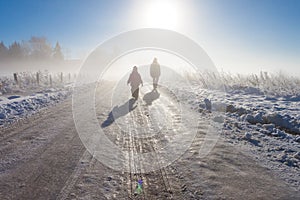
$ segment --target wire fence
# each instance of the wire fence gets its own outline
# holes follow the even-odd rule
[[[36,72],[17,72],[13,73],[9,76],[4,76],[0,77],[0,92],[3,94],[9,93],[13,90],[20,89],[20,90],[24,90],[38,88],[44,88],[59,87],[64,85],[70,83],[74,82],[76,78],[76,74],[74,73],[62,73],[64,72],[56,73],[50,73],[47,71],[38,71]]]

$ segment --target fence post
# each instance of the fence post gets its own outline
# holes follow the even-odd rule
[[[53,76],[49,75],[50,86],[52,87],[52,77]]]
[[[63,83],[63,73],[61,71],[61,77],[60,75],[61,83]]]
[[[39,86],[40,85],[40,81],[39,72],[37,72],[36,75],[37,85]]]
[[[18,85],[19,85],[18,76],[17,78],[17,73],[13,73],[15,83]]]

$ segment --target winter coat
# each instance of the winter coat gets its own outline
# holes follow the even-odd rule
[[[150,74],[152,78],[157,78],[159,77],[161,73],[160,70],[160,66],[157,62],[153,62],[150,67]]]
[[[137,71],[133,71],[130,75],[129,80],[128,78],[127,84],[129,84],[130,82],[131,87],[135,89],[137,89],[141,83],[142,85],[143,83],[143,82],[140,75]]]

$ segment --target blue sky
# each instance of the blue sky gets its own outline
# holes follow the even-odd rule
[[[32,0],[20,1],[14,0],[10,1],[6,0],[0,0],[0,10],[1,14],[0,23],[1,26],[0,39],[4,41],[7,45],[14,41],[28,40],[32,36],[45,36],[52,43],[58,41],[66,48],[75,54],[82,49],[84,51],[95,47],[98,43],[102,41],[104,36],[113,33],[117,34],[118,26],[116,20],[120,19],[119,14],[117,13],[122,13],[122,1],[101,1],[91,0],[87,1],[81,0],[67,0],[63,1],[57,0],[50,0],[46,1]]]
[[[234,72],[249,72],[256,73],[260,70],[276,71],[284,70],[290,73],[297,72],[300,76],[300,1],[296,0],[188,0],[175,1],[168,5],[177,4],[178,20],[179,27],[165,27],[185,34],[199,43],[213,60],[219,69]],[[53,44],[59,41],[70,58],[82,58],[99,44],[105,40],[121,32],[144,27],[156,27],[155,21],[147,25],[143,22],[143,17],[153,0],[132,1],[120,0],[108,0],[104,1],[96,0],[28,0],[24,1],[10,0],[0,0],[0,38],[7,46],[14,41],[28,40],[32,36],[45,36]],[[164,28],[164,24],[160,24],[159,28]]]

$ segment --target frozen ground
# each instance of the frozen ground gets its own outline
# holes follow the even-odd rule
[[[28,96],[18,95],[6,95],[0,97],[0,126],[8,126],[8,125],[28,117],[47,107],[47,106],[54,105],[65,98],[70,95],[69,89],[63,88],[50,89],[42,90],[38,92],[35,92]]]
[[[141,97],[133,106],[131,110],[127,110],[130,100],[129,89],[121,81],[117,87],[111,84],[101,84],[96,88],[95,111],[82,109],[81,118],[84,126],[94,123],[101,127],[107,137],[128,156],[128,160],[121,170],[114,170],[105,165],[102,159],[97,159],[95,152],[86,150],[75,128],[70,97],[50,109],[43,109],[37,114],[25,119],[23,123],[2,130],[0,136],[1,161],[0,166],[0,199],[295,199],[299,199],[299,164],[298,166],[299,143],[294,129],[290,129],[292,134],[282,121],[287,120],[283,117],[276,118],[268,117],[272,112],[272,99],[268,100],[263,94],[243,91],[225,93],[214,90],[204,90],[195,85],[190,88],[181,85],[167,84],[158,88],[159,95],[152,91],[151,85],[145,83],[140,92]],[[164,164],[159,155],[160,150],[172,143],[175,135],[183,135],[192,130],[198,131],[190,147],[177,159],[169,165],[153,172],[141,173],[146,167]],[[206,157],[201,157],[201,147],[206,144],[205,138],[211,125],[220,137],[214,147]],[[295,123],[294,119],[299,120],[296,101],[282,101],[286,103],[286,113],[290,115],[288,126]],[[86,86],[80,90],[79,108],[84,108],[86,101]],[[151,152],[156,156],[150,161],[139,158],[135,159],[135,154]],[[91,111],[95,112],[97,120],[93,122],[83,116]],[[269,102],[269,111],[265,109],[251,109],[257,105],[265,106],[262,100]],[[137,182],[143,180],[142,192],[137,193]],[[61,91],[44,92],[40,95],[48,97]],[[185,119],[181,114],[182,109],[187,114]],[[113,156],[110,151],[105,151],[105,155]],[[212,105],[212,112],[208,111],[210,101]],[[90,141],[95,142],[94,137],[86,137]],[[255,120],[261,120],[260,124],[247,115],[253,116]],[[182,102],[182,107],[178,107],[178,102]],[[256,116],[256,112],[260,113],[261,118]],[[196,121],[198,126],[190,125]],[[252,99],[250,106],[247,98]],[[111,96],[114,101],[107,101]],[[177,155],[175,151],[170,157]],[[12,102],[6,99],[2,102]],[[290,102],[294,107],[288,107]],[[94,136],[92,132],[87,136]],[[285,115],[281,111],[280,116]]]
[[[210,119],[219,125],[219,134],[228,142],[249,155],[260,164],[275,172],[276,175],[284,180],[299,191],[300,189],[300,95],[289,95],[283,96],[277,95],[266,95],[257,88],[247,87],[225,91],[203,89],[197,85],[187,86],[178,85],[171,90],[181,99],[189,105],[191,109]],[[212,106],[211,112],[208,111],[205,99],[208,99]]]
[[[48,82],[44,81],[41,76],[40,84],[35,83],[32,78],[32,74],[27,73],[22,75],[24,76],[19,75],[19,85],[16,84],[14,80],[10,77],[0,77],[0,127],[6,127],[13,123],[23,120],[32,115],[49,106],[57,104],[60,101],[64,99],[71,94],[71,84],[65,84],[61,83],[50,86]]]

